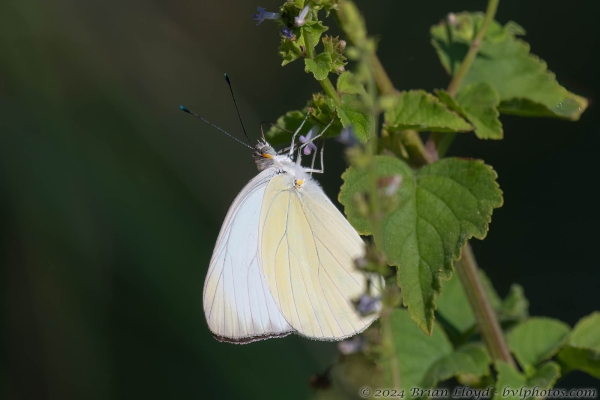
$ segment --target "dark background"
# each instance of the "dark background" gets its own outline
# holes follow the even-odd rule
[[[222,72],[231,75],[244,119],[253,137],[258,137],[258,121],[275,119],[287,110],[300,108],[319,85],[303,71],[302,61],[280,68],[277,30],[270,20],[255,28],[251,15],[259,5],[275,12],[281,0],[241,1],[92,0],[4,0],[0,5],[0,249],[6,287],[6,349],[1,360],[2,385],[8,399],[75,398],[194,398],[303,399],[312,393],[307,383],[311,374],[323,371],[336,356],[336,345],[291,337],[238,346],[216,342],[207,329],[201,306],[203,281],[218,230],[231,200],[256,171],[248,150],[177,110],[181,102],[237,136],[241,133]],[[505,197],[505,206],[495,212],[487,240],[473,243],[480,264],[503,296],[513,281],[522,284],[531,303],[531,314],[558,318],[572,325],[581,317],[600,308],[598,246],[598,150],[600,146],[600,122],[594,102],[599,93],[600,1],[516,0],[500,3],[497,19],[503,23],[513,19],[526,28],[533,53],[545,60],[565,87],[592,100],[580,122],[502,116],[505,132],[504,141],[477,141],[472,134],[460,135],[450,154],[482,158],[497,169]],[[484,0],[381,1],[359,1],[371,34],[381,35],[379,54],[398,89],[446,87],[448,80],[429,41],[429,27],[450,11],[484,10]],[[327,174],[320,179],[330,197],[336,198],[344,165],[341,149],[333,145],[327,155]],[[561,381],[557,387],[598,387],[598,381],[576,372]]]

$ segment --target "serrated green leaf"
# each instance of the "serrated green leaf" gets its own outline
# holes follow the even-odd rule
[[[575,326],[569,339],[569,344],[574,347],[593,350],[600,353],[600,312],[597,311],[581,319]]]
[[[422,381],[422,387],[429,388],[435,387],[437,383],[459,375],[469,375],[477,377],[486,376],[490,373],[489,368],[490,358],[483,345],[472,344],[468,344],[451,353],[440,358],[428,369]]]
[[[561,375],[561,370],[559,365],[552,361],[550,361],[543,364],[528,380],[528,386],[532,388],[538,387],[541,391],[553,387],[556,382]]]
[[[536,398],[536,393],[550,388],[560,376],[560,367],[555,363],[551,361],[546,363],[528,379],[522,374],[512,367],[501,361],[496,361],[496,369],[498,373],[495,388],[495,393],[494,400],[509,399],[528,400]]]
[[[600,312],[596,311],[590,315],[583,318],[575,325],[569,339],[569,345],[560,351],[558,357],[560,361],[567,370],[577,369],[586,372],[595,377],[600,379]]]
[[[278,53],[283,59],[282,64],[280,65],[284,66],[292,62],[301,57],[302,57],[303,53],[301,47],[301,43],[292,40],[287,38],[283,38],[278,49]]]
[[[302,39],[304,45],[307,45],[306,37],[310,36],[310,42],[314,49],[319,42],[320,42],[320,38],[322,34],[328,30],[328,27],[323,26],[322,22],[317,20],[307,21],[301,28],[301,32],[300,36]]]
[[[405,309],[395,309],[390,317],[390,322],[392,327],[394,347],[399,365],[401,388],[410,393],[410,389],[417,388],[427,389],[435,387],[439,382],[461,374],[468,374],[479,377],[489,374],[489,368],[490,358],[482,345],[469,344],[454,351],[442,328],[437,325],[430,337],[416,326]]]
[[[331,68],[331,62],[332,62],[330,54],[324,52],[316,56],[314,60],[307,58],[305,60],[305,72],[312,72],[314,76],[317,80],[322,80],[326,78]]]
[[[444,159],[424,167],[415,173],[406,163],[393,157],[377,156],[375,160],[377,176],[382,177],[399,175],[404,179],[396,194],[399,207],[382,217],[382,233],[375,236],[375,240],[390,264],[399,267],[398,281],[403,293],[404,304],[408,306],[411,315],[424,332],[431,332],[434,318],[435,298],[440,292],[442,279],[449,279],[452,269],[452,262],[460,256],[461,249],[470,237],[485,238],[493,209],[502,206],[502,194],[496,182],[496,174],[492,168],[477,160],[468,160],[452,158]],[[369,182],[365,172],[351,166],[343,175],[344,184],[341,189],[339,200],[344,206],[349,222],[362,234],[372,234],[369,220],[362,215],[354,204],[355,194],[367,192]]]
[[[410,129],[420,131],[451,132],[464,132],[473,130],[472,126],[460,116],[446,107],[438,98],[422,90],[403,91],[397,96],[395,104],[393,108],[385,113],[385,122],[387,129],[394,131],[405,130]]]
[[[322,9],[326,10],[327,14],[328,17],[328,13],[333,9],[337,8],[339,1],[340,0],[313,0],[315,10],[316,9]]]
[[[394,346],[400,369],[400,374],[401,388],[407,390],[417,387],[426,388],[431,386],[424,386],[424,380],[428,373],[428,370],[440,359],[453,353],[452,345],[441,328],[437,327],[433,331],[430,336],[426,335],[412,320],[408,312],[404,309],[395,309],[390,317],[390,321],[392,328]]]
[[[366,93],[364,86],[351,71],[346,71],[339,76],[336,83],[337,91],[341,94],[350,94],[365,95]]]
[[[587,349],[582,349],[570,346],[567,346],[559,352],[558,357],[563,369],[566,373],[572,370],[579,370],[587,373],[599,379],[600,379],[600,353]]]
[[[369,112],[364,110],[363,105],[356,98],[356,96],[348,95],[342,95],[343,105],[338,107],[337,110],[342,124],[344,128],[352,127],[354,135],[363,143],[366,143],[369,137],[370,132],[371,116]]]
[[[589,104],[586,99],[569,92],[557,82],[554,74],[547,69],[546,63],[530,53],[529,44],[516,38],[516,34],[523,34],[524,30],[513,22],[502,27],[494,20],[468,73],[462,82],[459,91],[472,84],[485,82],[491,85],[499,94],[501,102],[499,112],[528,116],[551,116],[573,120],[577,120]],[[474,33],[480,25],[483,17],[480,13],[461,13],[456,15],[456,23],[449,26],[443,22],[431,28],[433,44],[445,69],[452,75],[457,71],[474,37]]]
[[[507,336],[507,343],[525,372],[530,376],[533,372],[535,366],[553,356],[566,342],[571,328],[566,324],[560,321],[548,318],[540,317],[535,317],[522,322],[509,332]]]
[[[442,102],[468,120],[475,128],[475,134],[481,139],[503,139],[503,134],[502,125],[499,119],[499,113],[497,108],[500,103],[499,96],[492,86],[484,82],[465,87],[459,94],[455,100],[446,91],[437,91],[436,93]]]
[[[498,373],[497,380],[495,387],[496,393],[493,399],[495,400],[508,399],[521,400],[519,394],[519,390],[525,386],[527,382],[526,378],[516,370],[509,365],[501,361],[496,361],[496,369]]]

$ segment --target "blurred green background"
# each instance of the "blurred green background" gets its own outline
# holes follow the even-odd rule
[[[5,351],[1,361],[2,387],[7,399],[78,398],[201,398],[302,399],[312,395],[307,382],[312,374],[323,372],[336,356],[336,344],[309,341],[295,336],[240,346],[215,342],[206,326],[201,304],[203,281],[222,219],[232,199],[256,171],[248,150],[178,110],[182,103],[235,135],[242,136],[223,73],[231,76],[244,119],[252,137],[257,138],[259,120],[275,121],[284,111],[300,108],[319,87],[298,61],[282,69],[277,55],[278,33],[269,20],[257,28],[250,16],[259,5],[275,12],[280,2],[161,0],[100,1],[56,0],[4,0],[0,7],[0,229],[6,305]],[[503,295],[513,281],[522,284],[531,303],[531,314],[559,318],[572,325],[582,316],[600,308],[598,246],[598,149],[600,145],[600,122],[594,101],[599,92],[600,2],[592,1],[529,0],[500,2],[498,21],[515,20],[527,29],[533,52],[546,60],[561,84],[592,101],[581,122],[503,117],[505,141],[477,141],[470,133],[458,137],[451,154],[478,157],[494,166],[505,194],[505,206],[496,211],[487,240],[473,243],[480,263]],[[367,19],[370,33],[381,36],[379,55],[399,89],[445,87],[448,81],[429,42],[429,27],[450,11],[485,9],[484,0],[433,0],[417,2],[383,0],[358,2]],[[320,179],[331,198],[337,198],[344,162],[340,146],[333,144],[327,156],[327,174]],[[558,387],[596,387],[598,382],[579,373],[560,381]]]

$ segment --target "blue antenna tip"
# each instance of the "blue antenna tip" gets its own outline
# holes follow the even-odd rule
[[[181,105],[179,107],[182,111],[190,113],[189,112],[189,111],[185,106]]]
[[[229,77],[228,77],[227,73],[224,73],[224,77],[227,82],[230,83]]]

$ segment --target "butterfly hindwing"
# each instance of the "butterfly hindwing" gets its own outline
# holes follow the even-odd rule
[[[354,266],[354,259],[364,255],[364,244],[356,232],[316,183],[310,179],[305,179],[301,185],[296,185],[294,173],[283,173],[273,177],[267,186],[263,198],[259,222],[259,258],[266,281],[279,310],[294,330],[305,336],[322,340],[338,340],[361,332],[373,322],[376,316],[361,316],[351,302],[365,292],[365,278]]]

